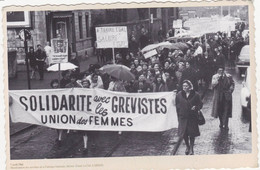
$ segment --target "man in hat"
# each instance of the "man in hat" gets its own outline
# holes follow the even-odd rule
[[[234,86],[234,81],[231,75],[224,72],[224,67],[219,67],[216,74],[212,76],[212,85],[214,92],[213,96],[212,115],[215,118],[219,118],[220,122],[219,128],[228,130],[228,122],[230,117],[231,119],[232,115],[232,94],[234,90],[235,84]]]

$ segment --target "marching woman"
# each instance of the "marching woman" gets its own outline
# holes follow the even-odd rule
[[[82,131],[83,133],[83,145],[84,143],[83,149],[83,153],[87,154],[88,152],[87,146],[88,140],[88,134],[91,132],[87,131]],[[82,88],[90,88],[91,83],[90,82],[89,80],[85,79],[84,78],[81,82]],[[93,145],[94,147],[94,144]]]
[[[178,133],[179,137],[184,139],[186,145],[186,149],[185,154],[188,155],[194,155],[194,149],[193,149],[195,141],[195,137],[200,136],[200,132],[199,130],[197,116],[198,112],[202,107],[203,104],[198,93],[193,90],[193,86],[191,82],[188,80],[184,80],[182,84],[182,90],[177,93],[176,98],[176,107],[178,118],[179,123],[178,128]]]
[[[113,91],[122,92],[126,92],[125,85],[124,87],[124,82],[115,77],[111,76],[111,81],[109,85],[108,90]],[[119,135],[121,136],[122,132],[123,131],[119,131],[118,134]]]
[[[57,129],[58,137],[58,139],[56,141],[59,147],[61,146],[62,137],[63,129]],[[55,79],[51,81],[50,86],[54,89],[60,88],[59,87],[59,80],[57,79]]]

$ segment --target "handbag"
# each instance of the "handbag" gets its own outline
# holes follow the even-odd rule
[[[204,125],[206,123],[205,120],[205,119],[202,112],[200,111],[202,110],[199,110],[197,115],[198,125]]]

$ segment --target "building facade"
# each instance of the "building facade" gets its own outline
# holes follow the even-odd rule
[[[179,18],[179,8],[139,8],[135,9],[110,9],[88,10],[58,11],[34,11],[28,12],[29,23],[26,25],[22,25],[7,27],[7,41],[8,51],[16,51],[15,60],[19,64],[25,64],[25,53],[24,42],[19,35],[21,30],[25,28],[31,33],[31,39],[27,41],[28,43],[28,48],[33,46],[35,50],[38,43],[44,47],[47,41],[51,42],[51,39],[61,37],[59,38],[68,39],[69,55],[69,61],[71,56],[76,56],[80,60],[84,60],[87,56],[92,55],[96,38],[95,31],[95,27],[106,26],[127,26],[128,32],[129,35],[134,34],[138,40],[141,33],[141,29],[144,28],[148,31],[152,42],[156,42],[158,39],[158,32],[161,27],[165,34],[172,27],[173,21]],[[11,17],[12,12],[9,12]]]

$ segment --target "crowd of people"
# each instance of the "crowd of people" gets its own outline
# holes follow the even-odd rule
[[[38,44],[36,50],[32,47],[29,48],[29,52],[27,54],[26,60],[28,60],[32,71],[31,70],[31,74],[30,79],[36,79],[36,75],[37,71],[39,75],[39,80],[43,80],[44,78],[44,73],[46,66],[48,66],[51,64],[49,63],[51,52],[51,48],[49,42],[47,42],[45,47],[43,48],[41,44]]]
[[[112,56],[108,49],[96,49],[95,54],[100,64],[90,64],[88,71],[84,72],[77,70],[68,70],[62,72],[62,78],[60,81],[56,79],[51,82],[51,88],[98,88],[115,91],[134,93],[161,92],[169,92],[173,91],[178,92],[176,101],[176,105],[179,122],[179,134],[184,138],[187,148],[185,154],[194,154],[193,147],[195,141],[195,137],[199,135],[198,124],[194,123],[194,117],[189,118],[189,112],[198,112],[202,107],[202,103],[200,97],[197,92],[202,84],[206,88],[211,87],[218,90],[215,94],[219,94],[214,104],[214,112],[213,117],[220,117],[220,128],[228,129],[228,117],[230,117],[230,108],[222,101],[227,99],[230,106],[230,96],[234,89],[234,83],[228,74],[224,76],[223,70],[227,67],[234,67],[240,49],[249,41],[244,39],[239,31],[234,33],[231,38],[227,38],[227,34],[219,32],[211,36],[204,36],[183,41],[182,39],[176,40],[176,43],[181,41],[187,45],[187,48],[181,50],[164,48],[156,51],[159,53],[146,59],[140,50],[150,43],[147,31],[142,30],[139,42],[138,43],[134,34],[130,34],[129,44],[129,48],[116,51],[115,59],[115,63],[124,65],[130,68],[130,72],[135,76],[135,79],[130,81],[124,81],[100,71],[101,64],[111,64]],[[40,79],[43,79],[42,68],[42,63],[46,58],[40,45],[35,55],[40,57],[36,57],[36,61],[29,57],[32,70],[34,71],[37,64],[40,75]],[[88,132],[83,133],[84,149],[87,150]],[[61,143],[62,130],[58,130],[58,141]],[[228,93],[224,93],[223,89],[228,89]],[[160,40],[165,38],[160,34]],[[225,81],[221,84],[222,79]],[[188,112],[187,107],[190,109]]]
[[[146,59],[140,50],[144,45],[138,42],[134,43],[131,41],[136,41],[134,37],[130,37],[129,45],[129,49],[124,49],[115,53],[115,63],[124,65],[130,68],[130,70],[135,76],[135,80],[120,83],[120,91],[125,91],[131,93],[135,93],[172,91],[174,90],[178,91],[182,89],[181,83],[185,80],[190,80],[192,83],[196,92],[201,84],[208,86],[211,84],[212,77],[219,67],[225,67],[226,66],[234,68],[237,57],[245,42],[238,32],[234,38],[228,38],[226,34],[220,32],[205,40],[205,36],[198,38],[191,39],[185,43],[187,44],[188,48],[181,50],[176,49],[172,50],[167,48],[158,51],[158,54]],[[70,71],[66,71],[62,75],[63,78],[59,87],[74,86],[82,86],[79,82],[87,78],[90,84],[90,87],[95,87],[96,77],[98,77],[98,88],[111,89],[111,85],[115,84],[116,79],[106,74],[99,71],[104,58],[108,58],[109,53],[109,49],[97,49],[96,54],[99,59],[101,64],[90,64],[88,72],[78,73],[80,72],[75,73]],[[111,64],[111,57],[106,63]],[[134,46],[135,50],[132,50],[132,46]],[[72,78],[70,81],[68,77]],[[75,77],[78,81],[74,80]]]

